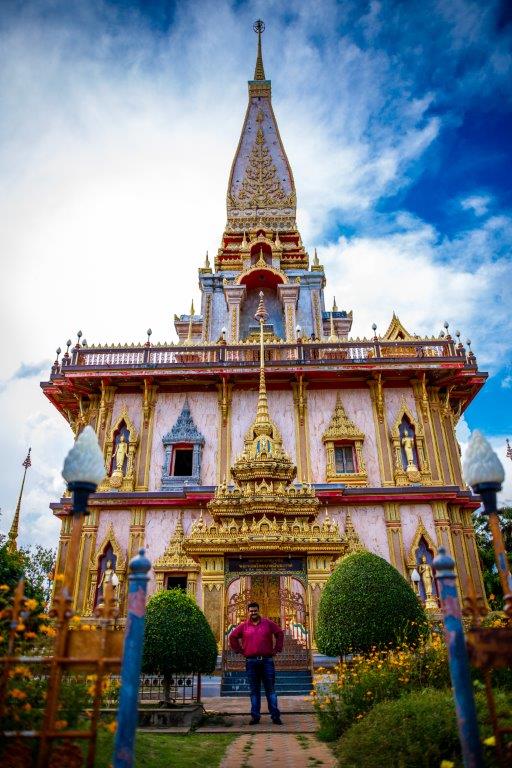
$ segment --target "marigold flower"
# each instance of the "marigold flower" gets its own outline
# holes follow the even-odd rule
[[[454,762],[444,759],[443,759],[440,764],[440,768],[454,768],[455,764]]]
[[[26,628],[25,624],[24,624],[20,622],[16,627],[16,631],[19,632],[23,632]]]
[[[11,669],[10,676],[13,677],[19,676],[20,677],[31,678],[32,676],[31,670],[27,666],[19,665]]]
[[[37,600],[33,599],[29,599],[25,600],[25,608],[30,611],[31,611],[35,610],[38,605],[38,604]]]
[[[0,585],[0,591],[9,591],[9,586],[5,584],[1,584],[3,585]]]
[[[31,711],[32,707],[30,703],[28,703],[28,702],[24,704],[23,709],[23,710],[27,712]]]
[[[31,631],[27,631],[25,634],[25,639],[33,639],[37,637],[36,633]]]
[[[115,733],[117,728],[117,724],[116,721],[112,721],[105,726],[107,730],[111,733]]]
[[[17,688],[13,688],[9,693],[10,696],[15,699],[22,700],[26,698],[27,698],[27,694],[23,691]]]
[[[495,736],[494,735],[484,739],[483,743],[487,746],[492,746],[493,748],[496,744]]]
[[[56,730],[61,730],[67,727],[69,723],[65,720],[58,720],[54,722],[54,726]]]

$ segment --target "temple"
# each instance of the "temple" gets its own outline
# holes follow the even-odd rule
[[[153,565],[149,591],[178,587],[187,591],[203,609],[223,651],[226,668],[237,666],[225,643],[229,629],[245,616],[247,600],[258,599],[263,613],[283,625],[287,641],[280,666],[299,669],[310,665],[320,595],[335,564],[348,552],[366,548],[388,560],[415,588],[429,610],[436,611],[437,599],[430,563],[440,543],[455,557],[460,594],[485,596],[470,513],[479,505],[463,482],[455,423],[486,380],[472,352],[446,329],[437,337],[423,338],[409,332],[394,313],[386,331],[367,339],[351,339],[352,311],[325,306],[326,275],[315,251],[311,259],[296,225],[296,188],[272,106],[270,81],[265,77],[259,24],[256,69],[248,85],[248,107],[227,184],[227,222],[212,265],[208,256],[199,270],[200,310],[175,316],[177,344],[152,344],[150,330],[145,343],[106,347],[79,340],[55,360],[49,380],[41,384],[44,393],[67,420],[76,435],[87,424],[94,426],[105,455],[106,477],[90,501],[90,513],[84,524],[73,599],[76,611],[89,618],[101,597],[106,568],[118,575],[117,595],[123,612],[126,605],[127,562],[144,545]],[[70,532],[70,498],[66,495],[51,508],[62,521],[56,573],[63,572]]]

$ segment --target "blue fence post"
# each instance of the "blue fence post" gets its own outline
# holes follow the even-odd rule
[[[140,549],[138,555],[131,560],[129,565],[128,592],[128,608],[123,657],[121,672],[121,685],[117,725],[113,758],[113,768],[128,768],[134,765],[134,748],[135,736],[138,720],[138,698],[144,634],[144,623],[148,574],[151,564],[145,556],[145,549]]]
[[[479,736],[477,717],[468,657],[463,628],[461,610],[456,589],[454,561],[446,552],[445,547],[439,547],[437,556],[432,563],[438,583],[447,645],[449,666],[455,704],[456,714],[463,759],[465,768],[483,768],[482,748]]]

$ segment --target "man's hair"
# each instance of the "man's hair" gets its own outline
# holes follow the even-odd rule
[[[247,608],[255,607],[259,609],[259,603],[258,603],[254,601],[249,603],[248,602]]]

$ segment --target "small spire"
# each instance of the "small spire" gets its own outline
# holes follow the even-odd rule
[[[24,472],[20,491],[14,517],[8,535],[8,543],[7,547],[9,552],[12,553],[17,550],[17,541],[19,526],[21,503],[27,470],[31,465],[31,460],[30,456],[31,452],[31,448],[29,448],[26,458],[22,464],[24,468]]]
[[[265,376],[264,369],[264,332],[263,327],[268,315],[264,302],[264,294],[260,290],[258,307],[254,317],[260,323],[260,375],[259,390],[256,419],[254,425],[259,434],[271,434],[272,428],[269,418]]]
[[[336,299],[337,298],[333,297],[333,307],[332,311],[334,312],[338,312],[338,308],[336,303]]]
[[[315,246],[314,252],[314,256],[313,265],[315,266],[319,266],[319,261],[316,248]]]
[[[205,264],[205,269],[210,269],[210,265],[209,258],[208,250],[206,251]]]
[[[263,21],[259,19],[253,25],[253,29],[258,35],[258,40],[257,57],[254,75],[254,81],[265,81],[265,75],[262,56],[261,39],[261,34],[265,29],[265,25]]]

